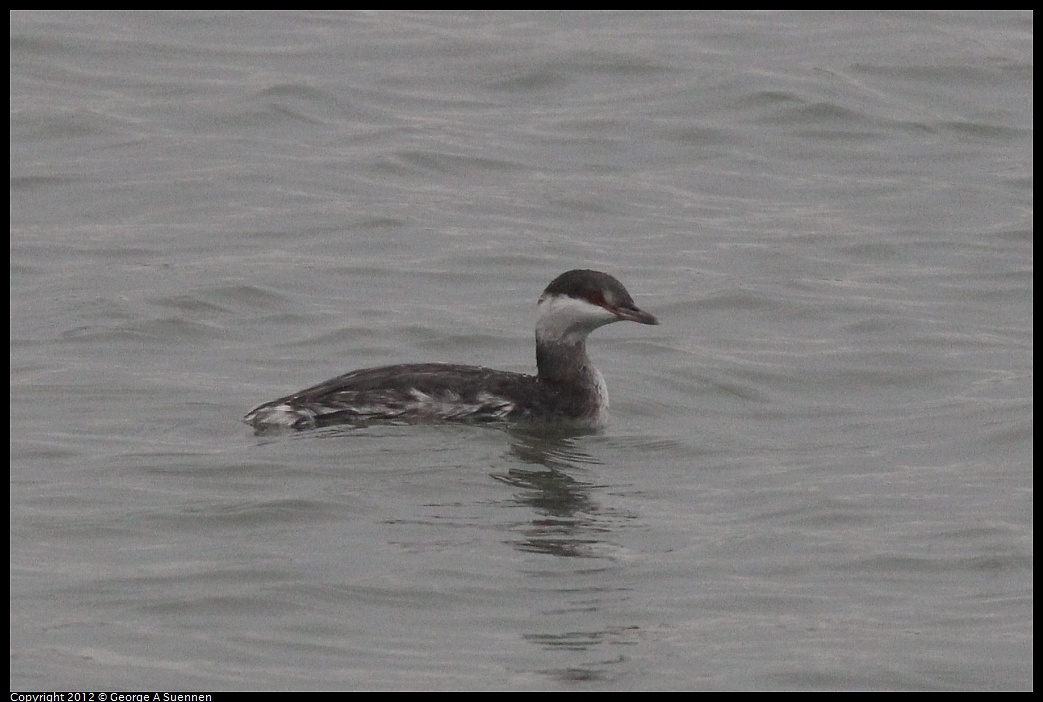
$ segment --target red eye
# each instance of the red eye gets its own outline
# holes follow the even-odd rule
[[[601,291],[594,290],[596,291],[591,291],[586,294],[586,299],[592,304],[603,307],[607,307],[606,301]]]

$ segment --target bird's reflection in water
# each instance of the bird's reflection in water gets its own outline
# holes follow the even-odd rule
[[[492,474],[492,478],[517,489],[512,500],[517,504],[529,506],[533,517],[524,529],[524,537],[513,542],[515,547],[526,552],[543,553],[565,557],[596,558],[606,555],[601,541],[619,516],[606,513],[595,498],[600,486],[586,476],[592,476],[587,467],[600,462],[581,447],[580,437],[586,434],[557,432],[553,433],[512,430],[510,451],[516,464],[519,458],[525,465],[512,467],[506,473]]]
[[[604,473],[601,462],[585,450],[588,443],[580,434],[554,434],[511,431],[511,468],[504,474],[492,474],[495,479],[515,489],[509,504],[524,507],[531,517],[513,528],[517,536],[508,543],[521,552],[545,556],[534,560],[528,573],[548,603],[545,616],[536,618],[524,639],[544,650],[552,652],[551,664],[541,671],[551,679],[568,683],[611,679],[625,659],[615,647],[633,645],[641,639],[642,629],[632,622],[619,622],[607,612],[619,610],[619,604],[630,596],[630,582],[621,575],[620,531],[633,523],[634,515],[605,503],[606,484],[595,482]],[[573,657],[589,651],[594,658],[588,661],[571,658],[571,665],[562,668],[558,656],[564,651],[571,651]]]

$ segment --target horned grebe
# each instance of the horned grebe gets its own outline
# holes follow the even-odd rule
[[[354,371],[252,409],[242,420],[261,432],[276,427],[299,430],[340,424],[450,422],[570,421],[593,427],[605,423],[609,401],[604,380],[587,355],[585,343],[589,333],[602,326],[623,320],[656,326],[657,318],[638,308],[624,286],[609,274],[591,270],[571,270],[552,280],[537,302],[536,355],[538,373],[534,376],[473,366],[434,363],[393,365]]]

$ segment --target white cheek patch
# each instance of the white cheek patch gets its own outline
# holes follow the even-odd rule
[[[619,320],[615,314],[599,306],[586,301],[566,296],[555,295],[542,297],[537,304],[537,315],[536,330],[537,338],[572,343],[583,341],[590,332],[600,327]]]

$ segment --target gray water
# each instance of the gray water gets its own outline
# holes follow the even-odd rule
[[[11,689],[1032,689],[1033,667],[1033,17],[1031,13],[163,13],[19,12],[11,13]],[[597,331],[589,344],[612,392],[612,420],[600,435],[557,436],[468,427],[389,427],[260,438],[238,420],[252,406],[360,366],[436,359],[531,372],[534,300],[554,275],[576,266],[613,272],[662,326],[617,325]]]

